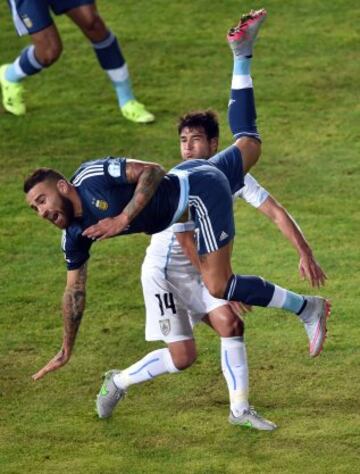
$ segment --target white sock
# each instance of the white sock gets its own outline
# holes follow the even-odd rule
[[[226,338],[221,338],[221,363],[223,374],[226,380],[229,392],[230,402],[230,407],[234,415],[237,416],[241,415],[243,412],[249,408],[248,396],[249,388],[248,368],[247,359],[246,348],[242,337],[228,337]]]
[[[173,362],[169,351],[166,347],[162,349],[156,350],[151,352],[131,366],[124,370],[119,374],[114,376],[114,382],[117,387],[126,390],[129,386],[147,381],[164,374],[180,372],[175,366]]]

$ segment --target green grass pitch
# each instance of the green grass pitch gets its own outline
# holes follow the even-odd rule
[[[358,18],[360,12],[356,2],[308,0],[238,2],[233,0],[133,1],[98,0],[99,10],[123,46],[137,95],[157,116],[156,124],[140,127],[125,121],[117,109],[115,95],[85,38],[64,16],[56,20],[64,42],[63,55],[55,66],[26,82],[27,115],[20,119],[0,111],[0,360],[0,473],[7,474],[207,473],[354,473],[360,471],[359,367],[360,363],[359,294],[359,187],[359,97]],[[263,154],[253,175],[296,217],[329,277],[322,294],[332,299],[333,309],[324,353],[315,360],[308,359],[306,335],[297,319],[280,311],[257,309],[245,319],[251,389],[250,400],[259,412],[280,425],[274,433],[253,432],[229,425],[227,392],[220,368],[218,338],[205,327],[196,328],[199,357],[195,365],[182,373],[131,388],[127,398],[109,421],[97,420],[93,406],[104,369],[125,367],[159,345],[144,342],[144,311],[139,278],[140,266],[148,240],[145,236],[117,239],[95,245],[89,267],[87,308],[70,364],[35,384],[30,377],[58,351],[62,336],[60,304],[65,281],[65,272],[58,231],[35,217],[25,205],[21,181],[34,167],[51,165],[69,175],[82,161],[111,154],[158,161],[168,168],[180,160],[175,126],[178,115],[190,109],[212,107],[220,113],[223,147],[231,143],[226,116],[232,61],[224,34],[243,11],[264,6],[270,12],[256,47],[252,68],[257,104],[258,124],[263,140]],[[300,292],[315,294],[297,275],[297,255],[274,227],[255,211],[238,203],[234,266],[240,272],[258,274]],[[12,61],[28,40],[16,36],[5,1],[0,4],[0,64]]]

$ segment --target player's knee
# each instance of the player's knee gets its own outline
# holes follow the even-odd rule
[[[175,366],[178,370],[183,370],[191,366],[195,361],[197,356],[195,351],[194,351],[190,353],[186,353],[178,355],[172,355],[172,359]]]
[[[243,160],[244,170],[247,171],[256,164],[261,154],[261,142],[254,138],[245,136],[246,137],[242,137],[236,141],[236,145],[237,145],[241,152],[242,158]]]
[[[223,337],[238,337],[243,336],[244,332],[244,324],[242,320],[239,317],[235,316],[234,318],[227,320],[227,321],[224,327],[224,333],[226,333],[221,336]]]
[[[244,332],[244,324],[242,320],[233,311],[222,309],[223,310],[216,315],[216,324],[212,327],[216,330],[220,337],[236,337],[243,336]],[[229,306],[225,307],[229,309]]]
[[[91,14],[86,16],[83,21],[81,27],[84,33],[91,41],[98,42],[104,40],[109,34],[109,33],[101,17],[96,14]]]
[[[36,49],[35,54],[41,64],[45,67],[49,67],[58,60],[62,52],[62,46],[61,42],[56,42],[50,43],[50,42],[38,49]]]
[[[222,299],[223,298],[225,293],[225,289],[226,289],[224,285],[220,283],[209,282],[206,285],[209,292],[214,298]]]

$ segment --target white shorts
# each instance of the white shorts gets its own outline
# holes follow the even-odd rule
[[[193,338],[193,326],[200,321],[209,312],[228,303],[227,301],[212,297],[203,283],[198,273],[190,272],[168,270],[166,276],[163,268],[157,266],[145,258],[142,268],[141,278],[146,312],[145,339],[149,341],[161,340],[167,343],[185,340]]]

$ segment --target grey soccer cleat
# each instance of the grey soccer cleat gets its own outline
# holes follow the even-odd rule
[[[253,407],[248,408],[250,409],[244,411],[242,415],[236,417],[230,410],[229,421],[230,424],[238,425],[259,430],[266,431],[272,431],[276,429],[277,425],[270,421],[262,417],[255,411]]]
[[[254,43],[259,30],[267,15],[265,8],[257,11],[251,10],[249,13],[242,16],[238,25],[232,28],[228,31],[227,38],[230,47],[236,57],[251,57]]]
[[[105,373],[104,380],[100,390],[97,396],[96,403],[96,410],[99,418],[107,418],[111,416],[114,409],[119,401],[120,401],[125,397],[126,391],[118,388],[115,384],[113,380],[114,376],[122,372],[118,370],[111,370]]]
[[[309,351],[310,357],[316,357],[321,353],[326,337],[327,330],[326,325],[327,319],[330,315],[331,310],[331,306],[329,301],[321,297],[315,296],[305,296],[306,302],[306,306],[299,316],[303,322],[309,341]]]

